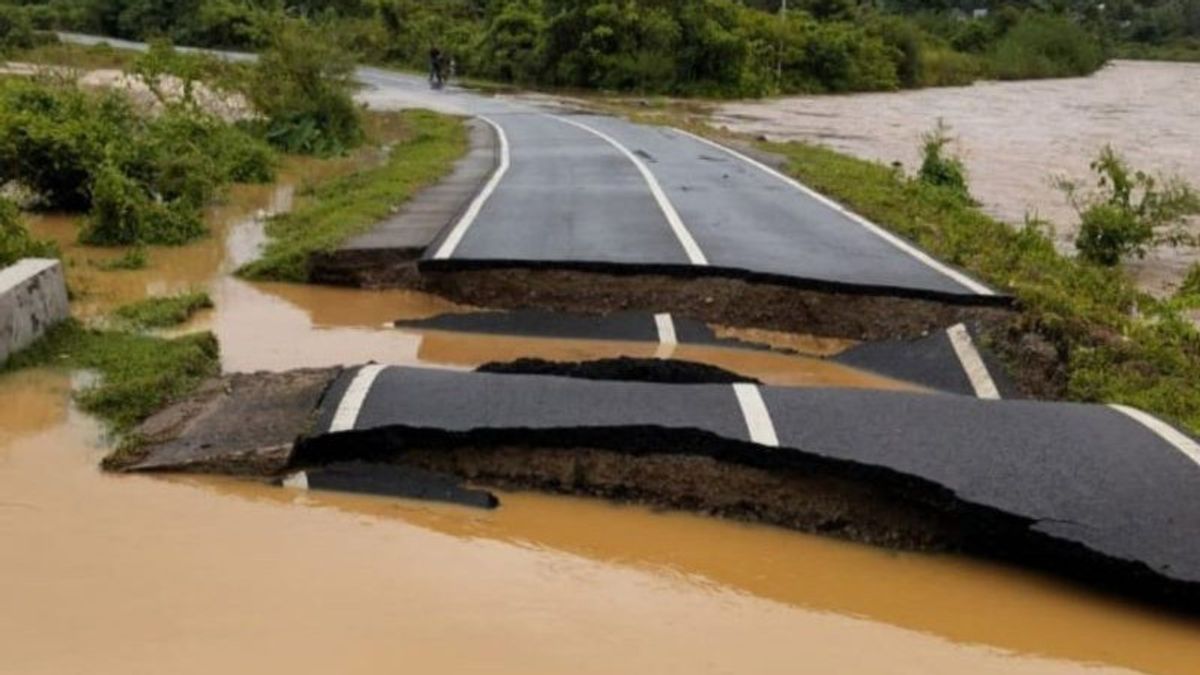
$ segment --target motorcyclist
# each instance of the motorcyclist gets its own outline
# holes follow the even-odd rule
[[[430,73],[429,79],[434,88],[441,88],[445,82],[445,58],[443,52],[435,46],[430,49],[429,59]]]

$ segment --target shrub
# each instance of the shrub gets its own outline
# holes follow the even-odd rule
[[[111,162],[101,166],[94,179],[92,208],[80,238],[82,242],[95,245],[115,245],[150,244],[181,245],[204,235],[206,230],[198,208],[180,199],[166,203],[151,196],[143,184],[132,178]]]
[[[1155,178],[1144,172],[1131,169],[1125,160],[1107,145],[1089,167],[1097,177],[1097,189],[1085,191],[1072,181],[1061,179],[1058,184],[1080,216],[1080,229],[1075,245],[1084,259],[1111,267],[1130,255],[1143,256],[1150,245],[1192,243],[1192,238],[1184,229],[1185,218],[1200,213],[1200,199],[1191,187],[1177,178]]]
[[[51,208],[71,210],[85,210],[90,202],[90,177],[92,169],[103,161],[106,146],[126,143],[134,136],[135,117],[127,101],[115,93],[91,96],[72,88],[64,88],[13,80],[0,84],[0,182],[16,181],[29,187],[43,204]]]
[[[23,258],[32,257],[59,257],[57,247],[51,242],[34,239],[23,225],[17,206],[9,199],[0,198],[0,269]]]
[[[358,145],[364,139],[360,117],[351,95],[354,86],[352,62],[348,55],[307,22],[289,20],[280,22],[266,51],[261,54],[252,76],[248,94],[258,110],[265,116],[265,136],[272,144],[289,152],[320,155],[339,154]]]
[[[1051,15],[1027,14],[1001,38],[990,55],[991,74],[1000,79],[1046,78],[1088,74],[1099,68],[1107,60],[1099,40],[1078,24],[1066,18]]]
[[[949,128],[940,118],[935,129],[923,135],[923,159],[918,175],[919,180],[926,184],[943,188],[966,200],[970,200],[965,167],[959,158],[945,155],[945,148],[952,140],[949,134]]]
[[[30,14],[24,7],[17,7],[6,5],[0,5],[0,53],[8,54],[16,50],[32,48],[35,44],[36,40]]]

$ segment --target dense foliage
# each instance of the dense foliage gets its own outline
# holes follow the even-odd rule
[[[204,233],[200,210],[212,199],[223,184],[233,180],[265,180],[272,177],[273,156],[263,143],[236,127],[186,104],[170,106],[155,116],[136,109],[126,96],[115,92],[89,93],[70,86],[15,80],[0,82],[0,182],[21,184],[34,194],[38,207],[89,211],[89,220],[81,239],[96,244],[183,243]]]
[[[58,257],[58,250],[52,242],[38,240],[33,238],[24,226],[17,206],[8,199],[0,198],[0,269],[23,258],[32,257]]]
[[[972,18],[949,7],[878,6],[842,0],[793,1],[787,14],[777,12],[780,3],[730,0],[85,0],[76,3],[52,0],[34,4],[42,19],[30,20],[35,26],[49,21],[74,29],[138,39],[159,36],[198,46],[287,49],[278,36],[281,16],[301,17],[315,27],[314,35],[330,36],[364,60],[425,69],[434,45],[453,57],[458,73],[500,81],[549,86],[729,96],[798,92],[837,92],[967,83],[982,77],[1040,77],[1090,73],[1107,57],[1098,34],[1104,23],[1069,9],[1015,8],[1010,5],[983,18]]]
[[[1177,178],[1153,176],[1130,167],[1125,160],[1110,147],[1105,147],[1090,165],[1096,177],[1096,187],[1090,190],[1070,181],[1060,180],[1059,187],[1064,190],[1079,214],[1081,226],[1076,245],[1082,257],[1098,264],[1113,266],[1129,255],[1143,256],[1150,245],[1196,243],[1186,226],[1187,218],[1200,213],[1200,198],[1189,185]]]

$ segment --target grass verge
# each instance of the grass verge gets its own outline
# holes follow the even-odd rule
[[[390,147],[387,158],[380,166],[354,173],[318,187],[291,212],[272,219],[266,229],[269,240],[263,257],[239,269],[238,274],[249,279],[306,282],[310,273],[310,259],[313,254],[332,250],[349,238],[366,231],[393,212],[397,206],[412,197],[419,189],[449,174],[454,162],[467,151],[467,130],[461,119],[428,111],[413,110],[396,113],[379,113],[368,116],[368,134],[373,143]]]
[[[1200,332],[1180,314],[1179,303],[1160,302],[1138,291],[1122,270],[1101,267],[1058,254],[1041,223],[1017,229],[992,218],[953,191],[918,182],[883,164],[856,159],[811,144],[794,143],[758,143],[759,148],[785,157],[789,174],[864,216],[919,244],[936,256],[962,268],[1018,298],[1022,312],[1010,338],[1015,345],[1022,336],[1039,335],[1055,347],[1064,370],[1057,394],[1073,401],[1129,404],[1177,422],[1197,433],[1200,428]],[[1014,360],[1022,357],[1019,344],[1009,352]]]
[[[203,291],[194,291],[171,296],[150,298],[118,308],[114,313],[115,317],[134,328],[145,329],[166,328],[180,325],[189,320],[197,311],[214,307],[209,295]]]
[[[77,401],[82,409],[101,418],[116,433],[126,432],[155,411],[189,393],[205,379],[219,373],[219,349],[215,336],[205,331],[172,340],[125,331],[103,331],[86,328],[76,321],[70,320],[55,327],[33,346],[13,357],[0,369],[0,373],[30,367],[50,366],[95,371],[99,377],[97,383],[78,392]]]

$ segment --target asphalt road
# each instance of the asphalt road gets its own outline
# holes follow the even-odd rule
[[[479,374],[367,365],[346,371],[332,386],[318,413],[317,435],[386,428],[429,429],[454,433],[485,430],[606,430],[634,428],[705,432],[729,441],[757,444],[765,452],[797,452],[895,472],[943,487],[960,500],[1027,520],[1031,529],[1113,560],[1133,562],[1173,582],[1200,583],[1200,452],[1194,440],[1152,418],[1139,419],[1109,406],[983,399],[964,396],[833,389],[810,389],[713,384],[673,385],[613,381],[602,382],[543,376]]]
[[[371,68],[359,68],[358,77],[368,88],[359,97],[377,107],[426,107],[481,117],[499,136],[501,156],[494,175],[469,207],[426,252],[427,260],[578,265],[637,265],[688,269],[698,274],[715,271],[764,275],[793,280],[969,297],[995,295],[987,286],[928,256],[910,243],[854,215],[755,160],[676,129],[638,125],[617,118],[588,115],[512,99],[479,95],[452,87],[434,93],[422,77]],[[67,39],[88,43],[99,39],[67,34]],[[249,59],[252,55],[223,53],[226,58]],[[107,40],[121,46],[139,48],[139,44]]]

